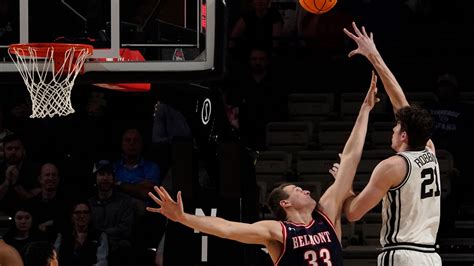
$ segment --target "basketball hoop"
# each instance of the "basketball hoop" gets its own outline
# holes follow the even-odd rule
[[[81,44],[49,43],[28,43],[26,44],[14,44],[10,45],[8,50],[9,54],[22,77],[27,87],[32,103],[32,111],[31,118],[43,118],[47,116],[52,117],[55,115],[65,116],[75,112],[71,103],[71,91],[77,76],[80,71],[82,73],[85,60],[93,54],[93,46],[89,45]]]

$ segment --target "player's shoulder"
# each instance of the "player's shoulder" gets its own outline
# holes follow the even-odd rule
[[[279,242],[283,242],[283,231],[285,226],[283,222],[278,221],[274,220],[263,220],[256,222],[252,225],[259,226],[259,230],[263,230],[268,232],[269,234],[270,239],[275,240]]]
[[[401,165],[405,165],[406,163],[406,161],[404,157],[399,155],[400,154],[395,154],[381,161],[378,165],[379,167],[386,168],[393,168],[398,167]]]
[[[370,177],[378,180],[384,180],[384,182],[391,182],[391,184],[398,184],[406,176],[407,170],[407,162],[405,158],[401,156],[397,155],[392,156],[387,158],[383,160],[378,164],[374,170],[373,177]],[[389,178],[392,181],[388,181]]]
[[[283,226],[284,228],[284,223],[279,221],[273,220],[262,220],[254,223],[254,225],[264,228],[271,231],[272,232],[281,232],[282,228]]]

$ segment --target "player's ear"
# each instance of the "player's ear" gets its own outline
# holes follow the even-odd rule
[[[291,205],[289,201],[287,200],[281,200],[280,202],[280,206],[284,208],[290,206]]]
[[[401,135],[402,141],[404,141],[408,142],[408,136],[406,131],[402,131],[400,135]]]

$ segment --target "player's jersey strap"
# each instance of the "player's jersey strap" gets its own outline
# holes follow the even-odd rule
[[[396,250],[410,250],[422,252],[429,253],[435,252],[435,246],[433,245],[428,245],[413,243],[404,243],[400,243],[392,244],[388,244],[383,247],[381,251]]]

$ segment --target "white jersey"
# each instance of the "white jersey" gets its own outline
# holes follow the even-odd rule
[[[434,252],[434,248],[440,220],[440,211],[441,191],[440,174],[438,162],[436,156],[430,151],[426,149],[422,151],[407,151],[398,153],[398,155],[406,159],[408,170],[405,178],[400,185],[389,190],[383,199],[382,212],[382,227],[380,236],[380,240],[383,250],[398,249],[414,250],[428,252]]]

